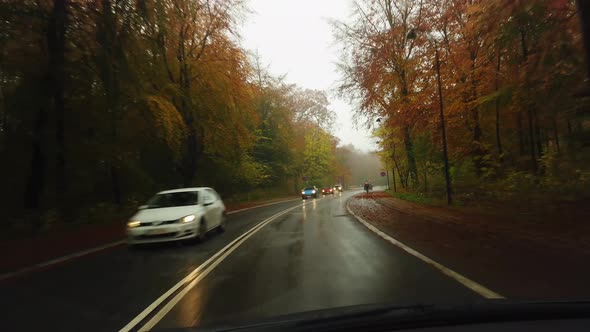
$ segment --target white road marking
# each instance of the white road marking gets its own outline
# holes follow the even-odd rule
[[[71,260],[72,259],[114,247],[124,244],[125,242],[124,240],[120,240],[103,245],[95,247],[85,250],[77,252],[67,255],[59,257],[43,262],[34,265],[12,272],[7,273],[0,275],[0,281],[17,276],[40,269],[46,267],[56,264]]]
[[[294,198],[296,199],[291,199],[283,200],[275,202],[268,203],[260,205],[258,205],[233,211],[227,212],[228,215],[233,214],[244,211],[258,208],[272,205],[282,203],[289,202],[293,201],[300,200],[300,198]]]
[[[284,210],[270,217],[259,223],[227,245],[199,266],[184,278],[157,299],[124,327],[119,332],[125,332],[130,331],[135,327],[175,292],[187,283],[191,282],[169,302],[141,328],[141,331],[147,331],[157,324],[184,295],[189,291],[212,270],[247,239],[264,226],[284,214],[312,202],[308,202]],[[201,274],[198,273],[204,270]]]
[[[280,216],[300,206],[297,206],[281,213],[280,215],[276,215],[268,219],[254,231],[250,233],[229,249],[218,259],[214,262],[187,286],[178,293],[155,315],[139,330],[142,332],[151,330],[173,307],[193,288],[227,257],[243,243],[260,229]]]
[[[430,265],[461,284],[487,299],[504,299],[505,297],[462,275],[454,271],[431,259],[417,251],[386,234],[357,215],[353,213],[347,202],[346,207],[349,213],[352,215],[365,226],[382,238],[412,255]]]
[[[104,250],[124,244],[127,240],[118,240],[120,241],[111,242],[106,244],[59,257],[23,268],[17,271],[0,274],[0,281],[19,276],[23,274],[31,272],[59,263],[65,262],[78,257],[85,256],[92,253]],[[291,199],[268,203],[228,212],[228,215],[244,211],[276,204],[299,200],[299,198]]]

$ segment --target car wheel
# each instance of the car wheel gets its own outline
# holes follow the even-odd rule
[[[222,213],[220,223],[218,227],[217,226],[217,230],[219,233],[223,233],[225,231],[227,219],[225,211],[223,212]]]
[[[207,227],[206,228],[206,223],[205,219],[201,219],[199,225],[197,238],[199,242],[205,240],[206,235],[206,231]]]

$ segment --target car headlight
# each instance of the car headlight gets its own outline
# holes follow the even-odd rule
[[[195,215],[188,215],[180,219],[180,222],[186,223],[191,222],[196,219]]]
[[[137,227],[141,225],[141,222],[139,221],[128,221],[127,226],[128,228],[132,228]]]
[[[305,194],[304,190],[303,192],[302,190],[301,194]]]
[[[316,190],[312,190],[312,193],[315,194],[316,192]]]

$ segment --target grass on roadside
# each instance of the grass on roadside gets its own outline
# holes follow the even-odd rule
[[[425,194],[417,192],[394,192],[391,190],[386,190],[385,192],[396,198],[413,202],[421,204],[435,204],[436,200],[431,197],[425,195]]]

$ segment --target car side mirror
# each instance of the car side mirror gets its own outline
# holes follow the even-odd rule
[[[203,206],[207,206],[212,205],[214,201],[212,200],[204,200],[203,202]]]
[[[139,210],[143,210],[148,208],[148,205],[142,205],[138,207]]]

